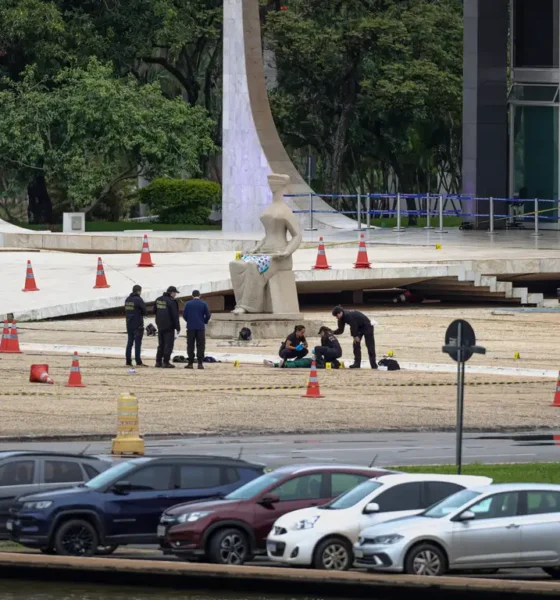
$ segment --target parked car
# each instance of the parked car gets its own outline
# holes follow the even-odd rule
[[[146,457],[120,463],[86,483],[73,488],[21,497],[10,511],[10,519],[7,524],[12,539],[25,546],[63,555],[88,556],[95,554],[99,545],[115,547],[133,543],[154,544],[158,541],[156,533],[161,514],[172,505],[190,500],[224,496],[263,473],[264,465],[224,457],[191,456],[169,456],[153,458]]]
[[[419,513],[427,507],[461,490],[488,484],[493,480],[486,477],[422,474],[391,474],[368,480],[326,505],[289,513],[275,522],[267,540],[268,557],[273,561],[291,565],[306,566],[331,570],[348,570],[354,562],[352,546],[358,539],[360,531],[370,525]]]
[[[18,496],[45,491],[51,489],[71,486],[88,481],[107,469],[113,464],[110,459],[92,456],[47,452],[21,451],[12,451],[8,452],[0,452],[0,539],[9,539],[9,533],[6,528],[10,508]]]
[[[439,577],[449,570],[465,570],[539,567],[556,579],[560,578],[560,485],[509,484],[489,486],[461,491],[432,507],[420,516],[374,526],[361,532],[354,550],[357,565],[375,570]]]
[[[161,548],[165,554],[172,554],[186,558],[198,558],[221,564],[242,564],[257,554],[265,552],[266,537],[273,524],[281,515],[301,508],[320,505],[373,477],[389,473],[385,470],[331,464],[327,466],[294,466],[284,467],[262,476],[218,501],[212,501],[172,507],[162,515],[158,532]]]

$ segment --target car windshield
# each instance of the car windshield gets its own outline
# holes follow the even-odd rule
[[[282,474],[268,473],[253,480],[229,494],[224,498],[235,500],[244,500],[252,498],[273,484],[281,480]]]
[[[383,485],[383,484],[373,480],[368,480],[351,489],[320,508],[326,510],[333,510],[346,509],[352,507]]]
[[[481,492],[465,489],[450,496],[438,503],[434,505],[421,515],[430,518],[442,518],[455,511],[465,504],[473,500],[482,494]]]
[[[93,489],[99,489],[104,487],[111,482],[122,478],[137,466],[138,463],[133,461],[128,461],[119,464],[103,472],[83,485],[86,487]]]

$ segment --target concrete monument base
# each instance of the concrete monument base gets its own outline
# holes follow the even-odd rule
[[[318,320],[305,320],[301,313],[286,313],[284,314],[245,314],[241,315],[227,314],[213,314],[207,328],[207,334],[209,338],[230,340],[237,339],[242,328],[246,327],[251,330],[253,340],[264,339],[278,339],[279,343],[284,340],[294,329],[296,325],[304,325],[308,331],[306,336],[311,338],[316,336],[319,329],[324,323]]]

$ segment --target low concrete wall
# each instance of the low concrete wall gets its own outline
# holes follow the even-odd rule
[[[530,599],[546,597],[558,597],[560,593],[560,582],[529,582],[449,577],[433,578],[398,575],[373,575],[360,572],[335,573],[297,569],[266,567],[236,567],[212,565],[187,564],[180,562],[132,560],[127,559],[81,558],[2,553],[0,557],[0,577],[42,581],[68,581],[91,582],[100,588],[104,584],[137,585],[152,587],[172,587],[176,589],[213,589],[248,592],[284,593],[296,596],[319,595],[350,598],[359,597],[380,599],[410,598],[426,592],[432,598],[439,598],[448,600],[513,597],[517,599]]]

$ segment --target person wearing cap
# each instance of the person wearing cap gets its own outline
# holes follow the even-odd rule
[[[321,339],[321,343],[314,348],[317,368],[325,368],[327,362],[331,362],[334,369],[340,368],[340,364],[338,360],[342,355],[342,350],[338,340],[330,328],[323,326],[319,330],[318,334]]]
[[[361,342],[363,337],[368,351],[370,364],[372,369],[377,369],[376,355],[374,333],[374,328],[369,318],[361,312],[356,310],[347,310],[340,306],[333,308],[332,314],[338,319],[338,328],[334,331],[334,335],[339,335],[343,333],[346,325],[349,325],[351,334],[353,341],[354,363],[349,367],[355,369],[361,367],[362,352],[361,351]]]
[[[161,368],[176,368],[170,361],[173,350],[175,337],[179,335],[180,329],[179,308],[176,296],[179,292],[174,286],[170,286],[164,294],[156,299],[154,306],[155,319],[158,330],[158,345],[156,359],[156,367]]]
[[[141,349],[144,332],[144,318],[147,314],[147,308],[145,303],[141,296],[142,289],[140,285],[134,285],[131,293],[125,301],[125,314],[128,339],[125,354],[126,366],[132,366],[132,351],[133,345],[135,350],[135,361],[137,366],[148,367],[141,361]]]
[[[197,289],[192,292],[192,299],[186,303],[184,308],[183,317],[186,322],[187,334],[187,349],[188,363],[185,368],[188,369],[193,369],[195,354],[195,343],[196,345],[198,369],[204,369],[203,363],[205,355],[205,329],[211,317],[211,314],[207,303],[200,298],[200,293]]]

